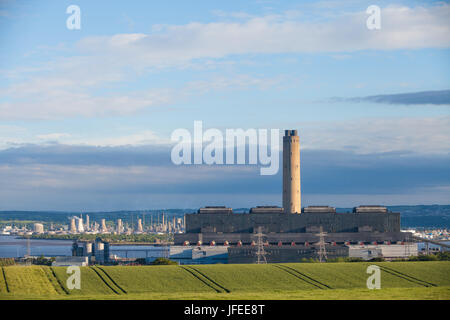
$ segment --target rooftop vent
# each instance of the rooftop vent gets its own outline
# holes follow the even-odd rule
[[[207,206],[203,208],[200,208],[198,211],[199,214],[218,214],[216,213],[225,214],[231,214],[232,212],[232,208],[228,208],[225,206]]]
[[[284,209],[280,207],[276,206],[258,206],[250,209],[250,213],[284,213]]]
[[[303,212],[306,213],[336,213],[336,208],[327,206],[309,206],[304,208],[303,207]]]
[[[387,207],[379,205],[361,205],[361,206],[353,208],[353,212],[356,213],[376,213],[374,212],[381,213],[387,213],[388,211]]]

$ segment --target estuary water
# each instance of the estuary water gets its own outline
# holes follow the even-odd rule
[[[47,257],[62,256],[70,256],[72,255],[71,251],[73,242],[72,240],[56,240],[34,239],[30,239],[30,255],[35,256],[39,256],[43,255]],[[110,249],[110,253],[119,257],[137,258],[154,257],[164,257],[165,252],[164,251],[165,247],[158,246],[149,246],[117,245],[119,246],[111,245]],[[21,239],[16,236],[0,235],[0,258],[16,258],[26,256],[28,249],[27,247],[27,239]]]

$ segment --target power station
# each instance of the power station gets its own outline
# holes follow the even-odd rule
[[[326,258],[346,257],[364,253],[368,257],[378,257],[383,249],[372,250],[366,249],[372,246],[385,245],[385,253],[398,244],[410,255],[417,254],[417,245],[410,245],[412,233],[400,232],[400,213],[389,212],[386,207],[374,205],[355,207],[352,212],[338,213],[334,207],[318,206],[301,207],[300,152],[300,141],[296,130],[286,130],[283,139],[283,185],[282,208],[274,206],[259,206],[251,209],[249,213],[233,213],[233,209],[222,206],[200,208],[197,212],[185,216],[185,234],[174,234],[175,246],[228,246],[228,263],[253,263],[259,261],[261,249],[259,244],[263,243],[266,262],[298,262],[303,258],[320,258],[326,252]]]

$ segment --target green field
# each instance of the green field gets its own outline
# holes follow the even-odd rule
[[[369,263],[304,263],[253,265],[142,266],[98,266],[81,268],[81,289],[69,290],[66,285],[67,275],[65,267],[27,266],[9,266],[0,268],[0,299],[402,299],[450,299],[450,262],[432,262],[391,262]],[[381,290],[370,290],[366,288],[366,282],[369,275],[365,271],[370,264],[375,264],[381,268]]]

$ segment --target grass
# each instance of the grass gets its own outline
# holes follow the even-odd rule
[[[53,269],[54,273],[60,284],[64,289],[66,296],[68,292],[68,294],[72,296],[75,295],[83,296],[96,295],[102,295],[115,294],[111,289],[94,270],[93,268],[89,267],[81,267],[81,289],[77,290],[69,290],[66,283],[70,275],[66,273],[67,268],[63,267],[50,267]]]
[[[3,269],[4,268],[0,267],[0,295],[3,295],[7,293],[7,287],[3,273]]]
[[[450,263],[438,264],[433,263],[432,265],[427,263],[420,265],[420,262],[384,262],[380,263],[335,263],[330,273],[330,264],[285,264],[288,266],[316,280],[326,284],[334,289],[357,288],[366,288],[366,282],[369,275],[366,272],[367,267],[372,264],[381,267],[381,284],[382,288],[402,288],[423,287],[424,283],[420,281],[416,281],[414,278],[422,280],[432,280],[443,285],[450,285],[441,281],[441,279],[450,276]],[[397,270],[402,270],[406,267],[407,269],[401,274],[390,271],[390,269]],[[428,270],[432,270],[433,276],[427,276]],[[417,277],[412,278],[413,274]]]
[[[141,293],[146,292],[151,293],[196,292],[215,292],[211,288],[180,267],[176,266],[127,266],[118,268],[116,267],[101,267],[110,277],[114,279],[119,286],[129,293]]]
[[[3,267],[10,292],[7,293],[5,280],[0,272],[0,299],[164,299],[240,299],[244,300],[327,299],[437,299],[450,300],[450,262],[380,262],[380,263],[304,263],[253,265],[207,265],[185,266],[135,266],[123,267],[117,266],[81,267],[81,290],[69,290],[66,285],[67,275],[65,267],[41,267],[37,266],[23,267],[13,266]],[[366,288],[366,282],[369,275],[365,271],[370,264],[378,265],[381,269],[381,290],[370,290]]]
[[[71,296],[67,295],[61,296],[49,295],[45,296],[41,295],[9,295],[1,297],[1,299],[24,299],[37,300],[41,299],[54,300],[149,300],[449,300],[450,296],[450,287],[440,287],[426,288],[389,288],[377,290],[361,289],[308,290],[298,291],[276,292],[240,292],[222,293],[208,292],[188,293],[184,292],[166,293],[147,293],[119,295],[77,295]]]
[[[241,265],[238,267],[235,265],[204,265],[192,267],[209,278],[218,283],[232,292],[237,291],[245,291],[249,292],[268,291],[277,292],[314,289],[315,287],[308,283],[286,273],[277,268],[273,265]]]
[[[52,285],[42,267],[36,266],[29,266],[25,267],[19,266],[11,266],[7,267],[3,267],[10,294],[15,295],[15,294],[24,295],[58,295],[58,293]]]
[[[390,264],[388,263],[383,265],[389,268],[393,269],[397,271],[431,283],[434,283],[439,286],[450,286],[450,263],[443,261],[437,261],[433,263],[433,268],[429,268],[427,264],[424,264],[420,262],[413,262]]]

